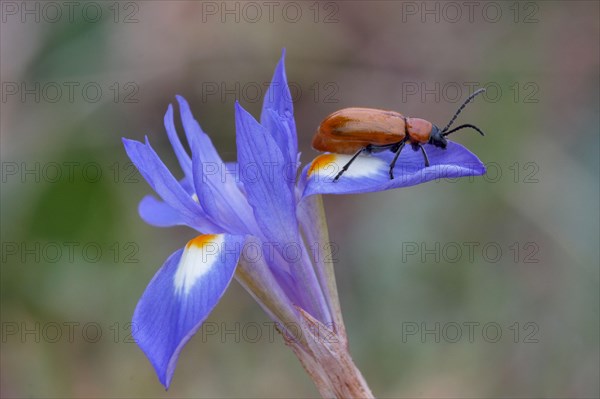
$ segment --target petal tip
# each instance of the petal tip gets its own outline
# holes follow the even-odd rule
[[[121,139],[122,143],[126,146],[131,144],[132,143],[137,141],[129,139],[128,138],[122,137]]]
[[[189,106],[189,105],[186,99],[181,95],[178,94],[174,96],[182,108],[184,106]]]

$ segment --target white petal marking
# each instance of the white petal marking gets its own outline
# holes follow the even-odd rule
[[[205,235],[199,236],[189,241],[184,250],[174,276],[174,287],[176,295],[188,295],[198,280],[216,265],[218,265],[226,237],[222,234],[220,235]]]
[[[352,155],[334,154],[323,154],[315,159],[312,164],[309,173],[311,175],[317,175],[316,178],[329,178],[333,179],[351,159]],[[359,178],[375,176],[382,173],[386,173],[389,168],[388,164],[384,161],[375,157],[367,155],[359,155],[345,172],[343,176],[347,178]]]

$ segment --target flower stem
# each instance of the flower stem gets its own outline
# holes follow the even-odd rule
[[[374,398],[363,376],[352,360],[347,346],[334,331],[329,329],[302,309],[298,309],[303,318],[302,331],[306,344],[296,341],[286,340],[286,344],[290,346],[315,384],[323,398]]]

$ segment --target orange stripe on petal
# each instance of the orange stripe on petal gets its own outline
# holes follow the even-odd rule
[[[218,239],[219,235],[199,235],[188,242],[186,246],[187,250],[193,246],[199,249],[203,249],[207,244],[212,243],[213,243]]]
[[[325,154],[321,155],[314,159],[308,171],[308,176],[315,174],[313,173],[318,173],[332,164],[336,164],[336,161],[338,157],[336,154],[328,153],[330,154]]]

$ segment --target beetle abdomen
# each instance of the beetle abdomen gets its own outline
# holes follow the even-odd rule
[[[315,150],[340,153],[354,153],[359,149],[368,145],[386,145],[400,142],[405,136],[405,117],[396,112],[365,108],[346,108],[329,115],[320,125],[314,137],[312,145]]]

